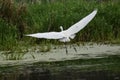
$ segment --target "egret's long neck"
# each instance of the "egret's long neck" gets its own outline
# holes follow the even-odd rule
[[[60,27],[61,31],[63,31],[63,27],[61,25]]]

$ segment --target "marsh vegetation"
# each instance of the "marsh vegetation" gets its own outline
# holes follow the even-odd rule
[[[94,20],[89,23],[90,24],[77,34],[77,36],[72,43],[75,42],[103,42],[103,43],[107,41],[107,42],[112,43],[112,42],[116,43],[120,43],[120,18],[119,20],[120,14],[120,8],[119,10],[120,4],[119,6],[120,2],[119,0],[112,1],[114,0],[107,1],[97,0],[86,1],[88,0],[47,0],[39,0],[39,2],[34,2],[32,3],[28,1],[30,0],[22,1],[22,2],[19,0],[0,0],[0,50],[3,51],[3,50],[8,51],[14,52],[17,50],[22,53],[21,49],[18,48],[22,47],[26,47],[25,48],[33,46],[40,45],[42,46],[48,44],[47,46],[48,46],[47,49],[43,49],[47,47],[42,47],[41,46],[41,51],[45,51],[45,52],[50,50],[50,46],[48,45],[54,44],[58,44],[60,43],[55,40],[50,40],[38,39],[26,37],[24,35],[26,34],[39,32],[56,31],[60,31],[59,26],[63,25],[65,30],[66,29],[84,17],[92,11],[97,8],[98,9],[98,13],[94,19]],[[38,1],[38,0],[34,0],[37,1]]]
[[[0,80],[40,80],[38,79],[45,80],[120,80],[120,48],[118,44],[120,44],[120,0],[0,0]],[[23,36],[26,34],[41,32],[56,31],[60,31],[59,26],[63,26],[65,30],[66,29],[84,17],[91,12],[97,8],[98,12],[96,16],[83,30],[78,33],[76,37],[72,42],[67,45],[73,44],[77,46],[78,52],[79,53],[73,54],[75,51],[69,47],[70,52],[69,56],[65,54],[64,47],[56,40],[51,40],[37,39]],[[84,43],[84,42],[88,42],[89,46]],[[117,45],[113,45],[114,42]],[[103,45],[108,44],[110,45]]]

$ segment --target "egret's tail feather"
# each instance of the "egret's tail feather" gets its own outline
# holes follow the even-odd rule
[[[74,39],[76,35],[74,34],[69,37],[72,39]]]
[[[62,38],[58,40],[61,42],[70,42],[70,39],[68,38]]]

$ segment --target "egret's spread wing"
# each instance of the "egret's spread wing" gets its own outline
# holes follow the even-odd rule
[[[66,30],[66,32],[70,34],[74,34],[78,32],[82,29],[93,19],[97,12],[97,10],[94,10],[94,11],[84,18],[75,24],[71,26],[71,27]]]
[[[41,33],[29,34],[25,36],[29,36],[34,37],[36,38],[40,38],[51,39],[58,39],[63,38],[63,37],[60,32],[44,32],[46,33]]]

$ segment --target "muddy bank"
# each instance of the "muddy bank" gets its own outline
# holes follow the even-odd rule
[[[120,80],[120,45],[101,45],[95,44],[93,45],[89,45],[79,46],[75,45],[77,50],[77,54],[74,50],[74,49],[69,46],[71,45],[68,45],[68,48],[69,54],[66,54],[63,46],[58,46],[57,48],[53,48],[48,52],[39,52],[37,48],[36,50],[38,51],[31,51],[31,50],[25,54],[21,60],[7,60],[3,59],[3,55],[0,56],[0,80]],[[30,55],[33,54],[34,56],[34,58]]]
[[[64,61],[69,60],[84,59],[100,58],[106,57],[110,55],[120,55],[120,45],[106,44],[108,45],[102,44],[94,44],[96,43],[92,44],[93,45],[86,43],[88,44],[82,45],[77,46],[76,44],[71,44],[74,45],[77,50],[77,51],[76,53],[72,46],[68,45],[67,48],[68,46],[68,54],[66,54],[64,46],[52,46],[51,50],[47,52],[42,52],[38,49],[41,47],[38,46],[32,47],[36,49],[34,50],[30,49],[20,60],[6,60],[5,57],[7,55],[0,54],[0,65],[16,65],[25,64],[29,64],[37,62],[49,62]],[[3,53],[2,51],[1,53]]]

